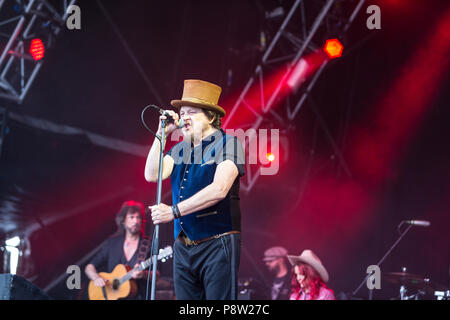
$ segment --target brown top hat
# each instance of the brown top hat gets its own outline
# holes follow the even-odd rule
[[[226,114],[225,110],[217,104],[222,90],[221,87],[209,82],[200,80],[185,80],[184,83],[183,95],[181,100],[172,100],[171,103],[172,106],[179,108],[183,106],[190,106],[197,107],[214,111],[218,112],[222,117]]]

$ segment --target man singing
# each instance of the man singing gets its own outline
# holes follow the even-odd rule
[[[179,115],[172,111],[166,111],[174,120],[175,124],[168,124],[165,130],[167,136],[177,129],[180,118],[185,122],[182,128],[183,141],[176,144],[163,158],[162,178],[171,177],[172,197],[172,206],[161,203],[150,207],[154,224],[167,223],[174,220],[174,286],[177,299],[204,300],[237,299],[237,275],[240,259],[240,229],[239,180],[244,174],[244,153],[238,138],[225,134],[221,127],[221,120],[226,111],[218,105],[221,88],[214,84],[199,80],[185,80],[182,100],[171,100],[171,105],[179,109]],[[145,170],[145,179],[150,182],[156,182],[158,178],[159,166],[160,140],[155,139],[148,155]],[[162,132],[160,121],[158,136]],[[164,115],[159,119],[167,119]]]

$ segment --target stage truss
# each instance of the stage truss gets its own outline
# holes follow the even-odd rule
[[[318,1],[308,0],[296,0],[286,13],[277,31],[266,48],[262,57],[228,114],[224,124],[225,129],[235,118],[239,117],[239,110],[243,108],[249,109],[254,118],[248,120],[249,125],[240,128],[259,130],[265,121],[288,123],[293,120],[308,97],[316,82],[327,65],[329,60],[324,61],[311,78],[306,80],[299,89],[288,97],[281,97],[282,87],[301,58],[323,46],[323,41],[330,37],[341,37],[345,34],[366,0],[353,1],[350,15],[346,17],[344,12],[349,10],[341,10],[343,2],[335,0]],[[263,99],[267,84],[264,75],[282,64],[287,66],[278,85],[267,100]],[[241,189],[248,192],[254,187],[261,174],[261,164],[254,164],[246,163],[246,177],[241,180]],[[250,102],[249,96],[251,89],[256,87],[260,94],[259,102]],[[347,174],[350,175],[348,168],[335,145],[334,147],[338,158]],[[276,112],[272,107],[283,98],[284,107],[282,112]],[[251,138],[245,140],[245,150],[248,150]],[[286,48],[290,48],[291,52],[286,53]],[[296,101],[295,105],[290,103]]]
[[[36,0],[8,1],[4,0],[0,2],[0,39],[3,48],[0,55],[0,98],[5,98],[16,102],[20,104],[23,101],[42,65],[42,60],[35,61],[29,52],[27,52],[31,39],[35,38],[41,38],[45,41],[46,49],[51,46],[55,38],[65,26],[68,13],[67,12],[68,7],[74,4],[76,0],[66,1],[68,0]]]

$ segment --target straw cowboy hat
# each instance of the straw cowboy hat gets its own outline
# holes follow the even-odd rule
[[[200,80],[185,80],[184,83],[183,95],[181,100],[172,100],[171,103],[172,106],[179,108],[183,106],[190,106],[197,107],[218,112],[222,117],[226,114],[225,110],[217,104],[222,90],[221,87],[209,82]]]
[[[294,266],[300,262],[300,263],[304,263],[309,265],[316,270],[323,281],[326,282],[329,280],[329,276],[327,271],[318,257],[310,250],[304,250],[299,256],[289,255],[287,257],[292,266]]]

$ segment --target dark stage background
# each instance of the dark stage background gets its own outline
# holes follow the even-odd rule
[[[449,139],[450,99],[449,47],[431,47],[437,41],[450,42],[449,30],[439,29],[439,21],[448,20],[450,7],[446,1],[372,1],[381,7],[383,29],[370,31],[366,27],[366,4],[347,34],[343,56],[329,64],[313,89],[311,97],[292,122],[277,125],[289,142],[282,152],[279,173],[274,176],[262,176],[250,192],[241,192],[242,228],[241,279],[254,278],[263,283],[268,276],[261,259],[265,249],[274,245],[283,245],[294,255],[308,248],[314,250],[330,272],[329,287],[340,293],[352,292],[365,277],[367,266],[377,262],[398,237],[397,226],[404,219],[422,219],[432,222],[429,228],[413,227],[380,268],[384,272],[400,271],[404,265],[410,272],[423,275],[445,285],[449,285],[450,159]],[[100,1],[127,44],[122,43],[97,1],[78,1],[82,11],[82,29],[75,31],[63,30],[54,47],[46,53],[45,62],[24,102],[20,106],[4,100],[0,103],[12,113],[30,116],[150,148],[153,138],[140,123],[141,110],[150,103],[169,106],[169,100],[181,98],[184,79],[202,79],[222,85],[222,105],[229,110],[262,56],[258,48],[261,30],[276,30],[264,18],[264,11],[279,5],[288,7],[293,1]],[[156,186],[144,180],[145,157],[104,148],[94,144],[83,134],[67,135],[41,130],[10,118],[0,160],[0,240],[16,235],[26,240],[18,272],[57,299],[84,298],[84,292],[64,290],[66,266],[85,263],[87,256],[115,231],[114,217],[123,201],[133,199],[148,205],[155,203]],[[375,298],[386,299],[397,297],[398,287],[382,282],[382,289],[375,292]],[[172,223],[161,227],[161,247],[173,242]],[[338,159],[326,132],[334,139],[348,166],[348,173]],[[170,261],[160,265],[163,276],[171,278]],[[164,182],[164,203],[171,203],[169,182]],[[130,51],[143,68],[146,80],[130,57]],[[146,120],[156,129],[157,114],[152,114]],[[358,295],[366,299],[368,290],[363,288]]]

